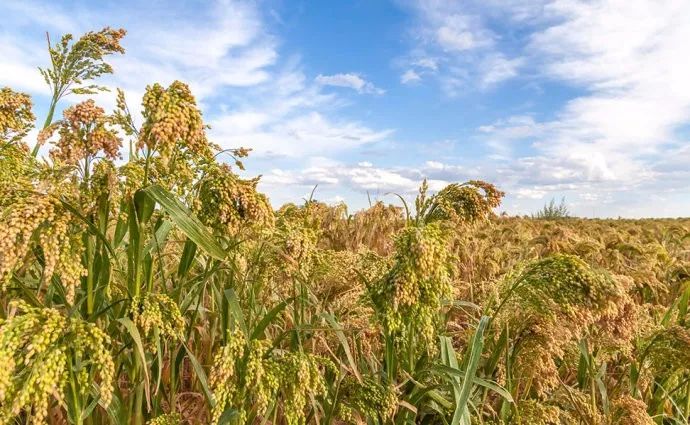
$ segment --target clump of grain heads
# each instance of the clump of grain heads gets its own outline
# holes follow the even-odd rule
[[[205,200],[199,204],[199,218],[207,224],[225,234],[236,234],[242,226],[263,228],[273,226],[274,216],[267,199],[264,195],[257,192],[256,187],[259,179],[245,180],[241,179],[233,173],[227,164],[210,166],[201,183],[199,198]]]
[[[15,143],[22,142],[24,138],[34,126],[35,117],[32,111],[32,101],[28,94],[16,92],[7,87],[0,88],[0,142]]]
[[[615,302],[621,297],[620,290],[612,277],[605,273],[594,270],[583,261],[575,256],[558,254],[528,264],[513,277],[508,279],[501,293],[502,301],[496,313],[496,321],[514,335],[513,348],[516,352],[514,371],[524,393],[533,389],[537,395],[543,396],[559,385],[559,363],[571,347],[586,335],[590,326],[615,306]]]
[[[108,350],[110,339],[103,331],[93,324],[77,319],[66,318],[55,309],[34,308],[21,301],[12,301],[10,309],[21,313],[9,317],[0,327],[0,362],[3,366],[0,370],[0,420],[6,424],[23,411],[30,415],[34,423],[45,423],[51,398],[64,399],[66,395],[83,398],[91,394],[91,386],[96,376],[100,378],[99,396],[103,405],[107,406],[112,396],[112,387],[115,373],[113,360]],[[77,370],[76,387],[67,387],[67,378],[73,370]]]
[[[425,342],[425,347],[432,349],[438,325],[438,316],[443,301],[451,295],[451,266],[443,230],[437,222],[419,227],[410,226],[402,230],[397,237],[395,245],[394,264],[389,272],[382,278],[371,283],[368,289],[373,304],[385,332],[402,341],[412,337],[418,337]]]
[[[144,95],[142,117],[134,117],[119,89],[113,113],[88,100],[56,109],[65,95],[94,93],[103,89],[93,79],[113,71],[105,57],[124,51],[120,43],[125,31],[106,28],[75,39],[69,34],[49,45],[50,67],[40,70],[52,90],[47,117],[32,152],[28,136],[35,123],[30,97],[5,87],[0,93],[0,423],[146,424],[199,423],[356,423],[617,424],[686,423],[690,412],[690,256],[689,220],[538,220],[493,214],[504,194],[493,185],[479,180],[451,184],[433,195],[424,180],[411,210],[402,197],[396,206],[377,201],[362,211],[350,211],[344,203],[330,205],[314,198],[274,210],[254,178],[239,177],[249,150],[240,147],[224,150],[210,141],[200,108],[186,83],[149,84]]]

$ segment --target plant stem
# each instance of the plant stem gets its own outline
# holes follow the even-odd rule
[[[57,97],[57,92],[55,92],[51,100],[51,102],[46,119],[43,125],[42,129],[45,129],[52,124],[54,113],[59,99]],[[37,142],[32,151],[32,155],[35,159],[37,157],[40,147],[40,146]]]

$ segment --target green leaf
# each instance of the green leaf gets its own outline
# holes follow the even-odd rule
[[[74,207],[63,199],[61,199],[62,205],[72,214],[78,218],[88,226],[89,231],[102,241],[111,256],[115,258],[115,253],[106,236],[90,221],[86,218]]]
[[[144,250],[145,253],[152,253],[154,249],[160,249],[163,245],[169,233],[173,226],[174,225],[170,222],[165,219],[155,232],[154,237],[150,239]]]
[[[177,199],[168,191],[158,185],[154,185],[143,189],[151,198],[160,204],[163,209],[167,212],[173,222],[193,241],[202,249],[214,258],[221,260],[225,257],[226,253],[213,236],[188,208]]]
[[[124,410],[122,407],[122,404],[117,394],[113,394],[110,403],[106,406],[103,399],[99,398],[98,403],[106,412],[109,418],[111,423],[126,423],[126,418],[124,418],[122,414]],[[100,389],[96,387],[97,386],[92,382],[91,393],[95,395],[99,393]]]
[[[511,394],[506,389],[494,382],[486,380],[482,378],[475,376],[472,380],[474,384],[478,385],[493,391],[511,403],[514,402]],[[437,365],[432,368],[436,371],[450,376],[455,376],[461,378],[466,376],[466,372],[462,370],[453,368],[443,365]]]
[[[227,288],[224,292],[225,297],[228,302],[229,311],[232,316],[235,320],[237,324],[245,335],[246,337],[249,333],[245,321],[243,312],[241,308],[236,294],[232,288]]]
[[[185,343],[182,343],[186,351],[187,355],[198,378],[208,402],[212,408],[215,404],[215,400],[211,391],[208,384],[208,380],[203,368],[197,359],[189,348]]]
[[[361,382],[362,380],[352,354],[349,344],[340,324],[336,322],[336,319],[330,314],[324,314],[324,317],[326,320],[336,333],[336,337],[337,336],[342,346],[351,369],[356,378]]]
[[[147,223],[151,217],[155,208],[155,198],[148,196],[144,190],[140,190],[135,193],[133,201],[134,201],[135,208],[137,219],[140,224]]]
[[[227,407],[219,419],[218,424],[219,425],[232,424],[234,419],[239,418],[239,412],[235,409],[231,407]]]
[[[260,337],[263,333],[267,327],[274,319],[288,304],[289,300],[286,300],[273,307],[270,311],[265,314],[253,330],[251,337],[251,339],[256,339]]]
[[[183,278],[190,269],[194,259],[196,252],[197,245],[190,239],[188,238],[185,243],[178,267],[177,273],[178,277]]]
[[[126,329],[132,338],[134,342],[136,347],[136,351],[141,361],[141,371],[142,369],[144,374],[145,380],[145,386],[148,396],[148,390],[150,383],[150,378],[148,372],[148,367],[145,354],[144,347],[140,334],[135,324],[128,318],[124,317],[117,320],[126,328]]]
[[[469,423],[469,416],[468,403],[474,380],[483,348],[483,339],[486,328],[490,318],[484,315],[480,320],[469,347],[467,366],[462,384],[460,388],[459,395],[456,401],[456,409],[454,414],[452,423],[456,425],[463,421],[463,423]]]
[[[686,321],[686,317],[688,312],[688,308],[690,304],[690,280],[685,280],[683,284],[685,288],[684,289],[679,302],[679,321],[681,325],[684,325]]]

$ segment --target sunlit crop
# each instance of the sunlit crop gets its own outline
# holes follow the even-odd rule
[[[314,199],[274,209],[258,188],[259,181],[238,176],[250,152],[240,146],[224,152],[209,139],[202,114],[189,87],[178,80],[166,87],[152,81],[142,100],[141,116],[133,116],[122,91],[113,94],[116,110],[108,111],[87,96],[103,90],[95,79],[112,71],[107,56],[125,53],[120,43],[126,31],[107,28],[75,39],[69,34],[49,46],[51,67],[40,69],[52,92],[46,121],[32,141],[35,117],[29,95],[0,88],[0,423],[55,424],[307,424],[654,424],[687,423],[690,409],[690,220],[588,220],[566,217],[512,218],[493,214],[504,195],[495,185],[478,180],[452,184],[433,194],[424,180],[414,202],[388,206],[380,201],[363,211],[349,212],[345,205],[328,205]]]

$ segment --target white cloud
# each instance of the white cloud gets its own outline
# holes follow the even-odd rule
[[[138,15],[130,15],[121,7],[105,5],[105,10],[34,1],[7,0],[0,5],[5,18],[0,34],[0,83],[41,96],[49,93],[36,68],[46,62],[44,31],[81,33],[106,24],[121,23],[130,31],[124,42],[128,54],[111,59],[117,74],[103,80],[106,85],[124,87],[135,113],[146,84],[180,79],[190,84],[212,126],[211,137],[224,147],[252,146],[259,157],[288,157],[291,166],[307,163],[304,170],[276,170],[267,174],[269,181],[303,185],[317,181],[335,190],[340,186],[352,191],[372,190],[414,192],[424,176],[435,184],[480,177],[497,182],[525,206],[542,197],[559,197],[565,192],[584,209],[597,202],[610,202],[607,211],[637,214],[654,211],[642,199],[656,193],[687,195],[689,151],[678,130],[690,125],[690,60],[687,43],[690,38],[690,3],[685,0],[527,0],[409,1],[414,17],[409,51],[398,62],[401,84],[435,79],[447,95],[498,88],[505,81],[549,82],[542,99],[549,97],[548,104],[512,108],[499,120],[494,110],[485,124],[477,127],[470,140],[484,142],[496,155],[461,165],[424,159],[439,159],[435,152],[452,149],[425,145],[419,167],[377,167],[365,160],[352,167],[329,159],[390,144],[393,130],[376,128],[356,117],[343,116],[341,107],[347,103],[337,90],[326,90],[323,86],[336,86],[373,94],[384,92],[359,73],[308,75],[302,70],[300,58],[280,55],[281,40],[271,31],[259,6],[252,2],[218,0],[189,12],[187,4],[146,3]],[[663,212],[669,214],[689,207],[690,202],[679,202]],[[113,93],[98,95],[98,101],[112,106]],[[461,137],[455,133],[438,137]]]
[[[262,177],[261,184],[268,188],[277,187],[288,184],[307,187],[316,185],[330,187],[344,188],[359,193],[369,192],[380,193],[398,193],[409,197],[416,193],[422,181],[426,178],[432,191],[438,191],[452,182],[465,181],[478,176],[472,175],[472,171],[460,166],[445,164],[433,161],[429,161],[417,167],[378,167],[369,162],[361,162],[355,165],[348,164],[335,161],[324,163],[318,162],[301,170],[289,170],[275,169]]]
[[[400,79],[403,84],[407,84],[417,82],[421,80],[421,77],[419,73],[412,69],[408,69],[402,74]]]
[[[54,44],[66,31],[78,35],[115,22],[121,22],[128,32],[122,44],[128,52],[124,55],[114,55],[108,59],[115,69],[115,74],[101,79],[100,84],[119,87],[141,96],[146,85],[155,82],[168,84],[177,78],[187,82],[199,100],[215,95],[224,88],[254,86],[268,80],[271,66],[276,63],[278,56],[274,39],[266,32],[259,11],[249,3],[219,0],[196,10],[203,18],[203,26],[182,9],[185,5],[153,3],[141,6],[140,14],[130,14],[123,8],[100,10],[67,6],[49,6],[33,1],[17,2],[12,0],[0,7],[7,14],[5,34],[0,33],[0,55],[4,58],[0,67],[0,81],[39,94],[46,94],[47,87],[36,70],[36,65],[45,65],[47,54],[35,54],[45,51],[44,31],[50,30]],[[152,22],[151,16],[159,17]]]
[[[428,161],[424,164],[429,168],[434,169],[439,170],[437,169],[442,169],[444,168],[444,164],[440,162],[436,161]]]
[[[516,195],[518,198],[539,199],[543,199],[547,192],[545,190],[525,188],[521,188],[516,191]]]
[[[465,6],[460,3],[441,0],[427,0],[418,2],[413,6],[421,16],[422,24],[420,29],[421,35],[427,41],[437,45],[445,52],[462,52],[479,48],[490,46],[494,43],[495,34],[486,28],[478,14],[469,12]]]
[[[558,23],[534,34],[529,46],[539,54],[547,76],[583,87],[588,94],[569,100],[555,120],[541,124],[547,130],[537,147],[549,157],[568,158],[590,178],[623,181],[642,181],[654,178],[650,163],[670,145],[683,143],[675,137],[675,130],[690,121],[690,58],[687,54],[687,41],[690,37],[690,2],[672,0],[655,2],[639,1],[602,0],[595,2],[554,1],[547,6],[548,14],[559,18]]]
[[[298,158],[318,154],[334,154],[350,151],[361,146],[384,140],[392,134],[392,130],[375,131],[357,122],[347,121],[334,121],[317,112],[313,111],[288,118],[258,122],[254,126],[242,128],[232,124],[241,120],[248,113],[240,113],[240,118],[233,114],[227,114],[211,122],[212,134],[217,142],[224,147],[235,147],[242,146],[252,148],[258,156],[276,156]]]
[[[347,74],[339,73],[341,74],[327,75],[319,75],[314,79],[319,85],[350,88],[360,93],[375,94],[380,95],[385,93],[385,91],[377,87],[372,83],[362,78],[359,74],[351,73],[345,73]]]
[[[356,74],[320,75],[315,83],[301,70],[299,57],[280,57],[278,49],[280,42],[268,29],[258,5],[251,2],[218,0],[188,12],[186,3],[166,4],[153,3],[145,5],[140,14],[128,14],[124,8],[113,8],[106,11],[62,5],[49,8],[55,19],[47,21],[40,13],[28,14],[29,10],[48,10],[39,1],[11,2],[0,6],[0,10],[20,18],[8,19],[14,26],[11,31],[0,31],[0,81],[33,94],[48,94],[47,87],[35,67],[45,62],[47,56],[34,53],[44,51],[43,27],[53,32],[79,34],[98,27],[101,21],[120,22],[129,32],[122,42],[128,53],[108,58],[116,73],[99,81],[107,86],[124,88],[136,119],[140,108],[140,100],[146,85],[158,82],[166,86],[177,78],[189,84],[212,128],[209,135],[224,148],[244,146],[254,148],[257,155],[274,155],[297,158],[303,156],[340,153],[385,139],[393,131],[372,129],[359,121],[340,117],[338,107],[344,103],[333,93],[324,93],[321,85],[344,85],[363,93],[384,93],[380,89]],[[110,92],[95,96],[98,102],[106,107],[114,107],[114,94]],[[152,21],[149,16],[159,17]]]
[[[38,65],[44,65],[45,57],[38,58],[31,54],[32,49],[36,49],[44,47],[33,43],[29,46],[22,46],[21,41],[8,35],[0,33],[0,64],[0,77],[1,85],[11,87],[17,90],[21,90],[45,95],[49,95],[50,91],[48,86],[38,71]]]
[[[413,63],[416,67],[425,68],[430,70],[435,71],[438,69],[438,59],[434,58],[427,57],[423,57],[414,61]]]
[[[540,121],[530,114],[514,115],[478,127],[479,138],[501,153],[506,165],[499,170],[502,177],[523,199],[545,190],[545,196],[559,190],[579,191],[581,201],[592,203],[611,198],[610,193],[642,193],[686,187],[689,175],[680,169],[688,165],[673,165],[668,152],[674,152],[682,158],[685,141],[677,132],[690,123],[690,57],[687,53],[687,41],[690,37],[690,2],[679,0],[648,1],[598,0],[594,1],[558,0],[533,2],[525,0],[502,2],[490,0],[484,12],[489,16],[522,22],[531,32],[522,47],[525,54],[513,65],[501,66],[501,56],[493,56],[497,65],[492,67],[500,81],[502,73],[508,78],[524,67],[541,78],[577,89],[582,94],[565,100],[559,108],[541,112],[551,118]],[[495,49],[485,48],[487,59],[496,53]],[[636,210],[627,202],[631,215]],[[491,73],[484,72],[483,77],[491,79]],[[620,202],[622,195],[612,197]]]
[[[476,38],[474,33],[464,21],[463,16],[456,16],[454,20],[448,22],[449,25],[445,25],[439,28],[436,33],[436,40],[443,49],[447,51],[461,51],[473,49],[487,42]]]
[[[528,115],[515,115],[507,118],[499,120],[491,124],[479,126],[478,131],[496,138],[512,140],[517,139],[522,139],[538,135],[541,131],[542,125],[536,122],[532,116]]]
[[[480,70],[481,80],[480,85],[485,88],[492,86],[504,81],[512,78],[518,75],[518,69],[525,64],[525,59],[520,57],[511,59],[500,53],[495,53],[486,57],[479,66]]]
[[[408,68],[401,78],[402,83],[417,81],[423,75],[429,73],[436,75],[446,95],[454,96],[463,91],[476,87],[487,89],[518,75],[518,70],[525,63],[522,57],[509,57],[507,53],[500,50],[500,38],[486,23],[487,17],[481,3],[473,1],[461,2],[442,0],[416,0],[409,3],[417,22],[411,31],[413,46],[404,65]]]

